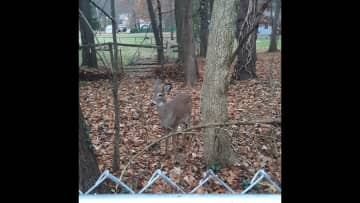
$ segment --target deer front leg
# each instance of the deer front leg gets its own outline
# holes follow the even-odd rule
[[[172,140],[173,148],[174,156],[173,163],[175,164],[179,162],[178,153],[178,136],[177,134],[173,136],[171,137],[173,137]]]
[[[183,146],[186,150],[186,146],[188,145],[190,147],[192,139],[192,136],[188,134],[187,135],[185,134],[181,135],[183,136]],[[189,126],[190,122],[190,115],[186,117],[185,118],[183,123],[184,129],[187,129],[190,125]]]
[[[170,150],[170,145],[172,142],[172,136],[171,136],[165,139],[165,154],[167,155]],[[169,135],[173,130],[169,128],[166,128],[165,131],[165,136]]]
[[[166,138],[165,141],[165,155],[169,154],[168,153],[169,138]],[[170,130],[169,129],[165,129],[165,136],[169,134]]]

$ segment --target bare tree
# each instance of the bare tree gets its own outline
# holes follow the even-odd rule
[[[111,0],[111,15],[113,19],[112,22],[112,33],[114,45],[114,54],[115,60],[114,64],[113,64],[116,71],[118,72],[119,70],[118,61],[119,63],[118,57],[118,53],[117,38],[116,34],[118,26],[118,24],[116,20],[116,17],[115,12],[116,14],[115,7],[115,0]]]
[[[163,49],[163,44],[160,36],[160,32],[162,32],[161,28],[160,30],[157,24],[154,9],[151,0],[147,0],[147,5],[150,18],[153,31],[157,47],[158,45],[159,47],[157,50],[158,55],[157,55],[159,64],[160,63],[163,63],[164,56]]]
[[[159,31],[160,45],[157,45],[161,47],[161,54],[160,58],[161,70],[161,75],[160,75],[163,80],[164,78],[164,57],[163,40],[163,29],[162,20],[161,5],[160,0],[157,0],[158,14],[159,23],[158,27]]]
[[[210,14],[212,14],[213,6],[214,0],[210,0]]]
[[[136,13],[134,7],[135,9],[135,1],[133,0],[128,0],[127,2],[129,6],[130,13],[129,20],[129,25],[130,29],[136,27]]]
[[[79,145],[79,189],[83,192],[85,192],[93,186],[96,182],[100,175],[100,172],[91,141],[89,137],[88,130],[79,102],[79,131],[78,135]],[[101,185],[94,190],[98,193],[106,193],[106,188],[102,185]]]
[[[246,40],[244,44],[240,48],[239,53],[238,51],[237,61],[234,68],[234,72],[233,79],[240,80],[245,80],[253,78],[256,78],[256,43],[257,33],[255,29]],[[238,11],[237,34],[237,38],[240,39],[239,35],[243,36],[253,27],[255,26],[256,22],[256,14],[257,0],[240,0],[240,7]]]
[[[197,80],[198,74],[195,52],[195,46],[193,34],[192,8],[192,4],[191,0],[183,0],[181,10],[183,13],[183,18],[181,21],[181,44],[183,48],[183,56],[184,58],[183,65],[185,76],[185,84],[188,86],[194,86]]]
[[[277,30],[279,18],[279,16],[281,5],[281,0],[275,0],[275,17],[276,18],[272,19],[272,31],[270,39],[269,52],[274,52],[278,50],[277,47],[277,39],[276,34],[277,36]]]
[[[161,47],[163,44],[163,29],[162,20],[161,5],[160,0],[157,0],[158,17],[159,21],[158,19],[159,23],[158,27],[159,31],[159,35],[161,43]]]
[[[248,38],[257,28],[260,21],[261,16],[265,10],[268,6],[271,1],[272,0],[265,0],[265,1],[260,8],[256,15],[255,23],[254,23],[252,27],[245,27],[245,26],[239,30],[247,29],[248,30],[243,32],[246,34],[242,35],[239,35],[237,40],[238,42],[237,48],[235,50],[232,54],[230,59],[229,61],[229,65],[233,64],[231,63],[233,62]]]
[[[214,0],[211,22],[212,26],[210,28],[208,49],[207,53],[204,79],[201,91],[201,102],[200,106],[201,116],[201,120],[203,124],[210,123],[216,123],[225,122],[228,120],[227,105],[227,94],[228,88],[227,77],[229,73],[229,62],[232,53],[235,34],[236,8],[236,0]],[[231,142],[226,135],[226,131],[220,128],[208,128],[204,130],[204,151],[207,167],[219,166],[225,166],[230,165],[233,161],[233,155],[231,149]]]
[[[172,31],[172,29],[175,25],[174,9],[174,5],[175,1],[173,0],[165,0],[161,1],[162,8],[163,12],[163,28],[167,30],[168,31]]]
[[[207,46],[208,40],[208,36],[209,32],[208,27],[208,18],[209,2],[210,4],[209,0],[200,0],[200,16],[201,20],[200,25],[200,56],[205,57],[206,57]]]
[[[119,124],[120,120],[119,106],[118,99],[118,67],[117,43],[116,36],[117,25],[116,20],[112,20],[112,31],[114,43],[113,47],[111,43],[110,45],[110,54],[112,66],[112,82],[113,98],[115,117],[115,128],[114,145],[113,162],[112,166],[114,171],[118,171],[120,166],[119,152],[120,134],[120,128]],[[113,19],[115,19],[115,5],[114,0],[111,0],[111,14]],[[114,52],[112,51],[114,46]],[[113,55],[114,53],[114,58],[112,57]]]
[[[94,67],[98,67],[97,62],[95,46],[85,46],[82,51],[82,66]],[[92,32],[86,23],[84,19],[80,18],[80,32],[82,45],[92,44],[96,43],[94,41],[94,36]],[[82,12],[85,16],[88,21],[91,22],[92,16],[92,10],[90,6],[90,4],[88,0],[80,0],[79,3],[79,7]]]
[[[184,62],[183,55],[183,48],[181,42],[181,37],[182,21],[184,13],[182,12],[183,2],[182,0],[175,0],[175,14],[176,32],[176,38],[178,46],[178,58],[180,63],[182,63]]]

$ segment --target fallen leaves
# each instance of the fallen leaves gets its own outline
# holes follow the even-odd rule
[[[179,182],[180,184],[180,179],[182,171],[180,168],[181,167],[174,167],[174,168],[170,170],[169,175],[169,176],[174,182],[178,184]]]
[[[184,180],[187,184],[189,188],[193,188],[196,187],[196,186],[198,183],[195,178],[191,175],[186,175],[184,178]]]
[[[239,174],[238,174],[235,172],[231,170],[229,170],[228,174],[225,178],[226,182],[231,185],[233,185],[234,181],[239,178]]]
[[[152,92],[152,75],[137,75],[121,79],[119,90],[120,120],[120,168],[124,168],[132,156],[142,150],[150,143],[164,135],[164,130],[161,128],[156,110],[149,105]],[[275,182],[279,183],[281,179],[281,128],[262,124],[254,126],[230,125],[228,129],[232,138],[232,146],[238,158],[238,164],[221,170],[218,174],[234,191],[241,192],[244,179],[251,179],[258,169],[262,168],[271,173],[271,177]],[[172,153],[168,156],[164,154],[165,147],[163,142],[153,146],[138,157],[127,170],[123,178],[124,182],[135,187],[134,190],[139,190],[145,185],[155,170],[160,169],[165,172],[186,191],[191,191],[199,182],[203,178],[202,173],[206,171],[202,136],[193,135],[191,144],[179,149],[177,156]],[[276,53],[272,76],[275,81],[274,95],[269,85],[269,70],[272,54],[258,54],[257,69],[257,79],[248,81],[239,81],[234,85],[229,85],[228,100],[228,114],[229,120],[237,119],[250,120],[261,118],[280,118],[281,108],[280,53]],[[101,171],[108,169],[115,175],[119,176],[121,172],[112,172],[112,162],[114,130],[114,114],[111,81],[107,79],[80,82],[80,97],[81,107],[89,127],[90,138],[94,146],[97,159]],[[200,100],[201,78],[196,86],[191,90],[193,102],[192,122],[193,126],[200,121]],[[158,180],[145,192],[150,193],[164,193],[177,192],[173,187],[163,180]],[[222,186],[212,182],[199,188],[196,192],[200,194],[209,193],[227,193]],[[189,91],[183,84],[179,78],[166,79],[173,84],[173,90],[167,98],[171,99],[177,92]],[[264,184],[262,192],[272,192],[273,188]],[[203,74],[204,59],[200,59],[201,73]],[[104,77],[108,73],[103,73],[100,77]],[[179,141],[183,140],[180,135]]]

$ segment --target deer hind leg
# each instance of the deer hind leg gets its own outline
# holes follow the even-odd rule
[[[177,163],[179,159],[178,158],[178,135],[174,135],[173,137],[172,135],[172,150],[174,154],[174,158],[173,163],[175,164]]]
[[[192,136],[189,134],[185,134],[181,135],[183,136],[183,146],[186,150],[186,146],[189,146],[190,147],[192,139]],[[189,128],[190,124],[189,126],[190,122],[190,116],[186,116],[188,117],[185,117],[183,124],[184,128],[185,129]]]
[[[170,152],[174,150],[174,147],[171,148],[171,144],[173,144],[173,139],[172,137],[174,136],[171,136],[165,139],[165,153],[167,156],[169,151]],[[168,135],[173,132],[174,129],[167,129],[166,132],[165,136]]]
[[[179,143],[178,145],[179,141],[178,140],[178,135],[177,134],[170,137],[169,138],[169,139],[171,143],[172,147],[171,151],[175,153],[175,155],[177,154],[179,146],[178,147]]]
[[[168,153],[169,138],[165,138],[165,155],[169,154]],[[165,136],[169,134],[170,132],[170,130],[169,129],[165,129]]]
[[[169,154],[168,153],[168,149],[169,141],[167,137],[165,140],[165,155]]]

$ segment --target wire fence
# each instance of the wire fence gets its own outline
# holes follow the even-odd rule
[[[118,46],[118,48],[121,53],[122,61],[124,66],[137,65],[149,65],[149,63],[155,64],[157,60],[157,48],[142,47]],[[152,33],[135,33],[133,34],[117,34],[117,38],[119,43],[138,45],[145,45],[156,46],[155,39]],[[176,60],[178,56],[176,36],[175,32],[171,37],[171,33],[167,33],[163,32],[163,41],[164,53],[165,61],[172,61]],[[259,33],[258,35],[256,48],[258,53],[267,51],[270,41],[270,35],[267,33]],[[102,34],[104,33],[96,35],[97,40],[101,43],[107,43],[112,42],[112,34]],[[96,50],[103,55],[105,59],[110,61],[109,50],[105,47],[100,47]],[[195,43],[195,49],[197,55],[200,51],[200,42]],[[281,46],[281,38],[279,35],[277,41],[279,49]],[[83,63],[82,62],[82,54],[80,49],[79,58],[79,64]],[[98,58],[99,66],[104,66],[103,62]]]
[[[130,45],[135,45],[133,46],[125,46],[119,45],[118,48],[120,54],[121,52],[121,59],[124,66],[136,65],[142,65],[157,64],[157,51],[155,39],[152,33],[137,33],[133,34],[117,34],[117,39],[119,43]],[[178,58],[177,50],[176,35],[173,36],[169,33],[163,33],[163,48],[164,52],[165,62],[174,60]],[[103,44],[112,43],[113,39],[111,34],[97,34],[96,38],[98,42]],[[97,51],[100,55],[104,57],[104,60],[110,61],[110,55],[109,51],[107,47],[98,47]],[[83,64],[82,63],[82,50],[79,50],[79,65]],[[105,66],[98,56],[98,65],[101,67]]]
[[[145,192],[145,190],[152,186],[156,181],[161,178],[172,186],[176,189],[178,193],[184,194],[193,194],[201,187],[206,183],[211,180],[215,181],[219,184],[223,186],[229,192],[227,193],[236,194],[227,184],[210,169],[206,171],[205,175],[199,182],[197,186],[192,189],[189,193],[187,193],[170,178],[163,173],[160,169],[156,170],[143,188],[137,192],[133,190],[121,180],[110,173],[109,170],[105,170],[100,176],[93,186],[84,193],[79,190],[79,195],[85,195],[89,194],[107,179],[109,179],[122,187],[126,191],[131,194],[141,194]],[[281,189],[262,168],[256,172],[256,173],[250,182],[250,185],[239,194],[245,194],[258,184],[263,180],[267,181],[275,188],[277,192],[281,192]]]

